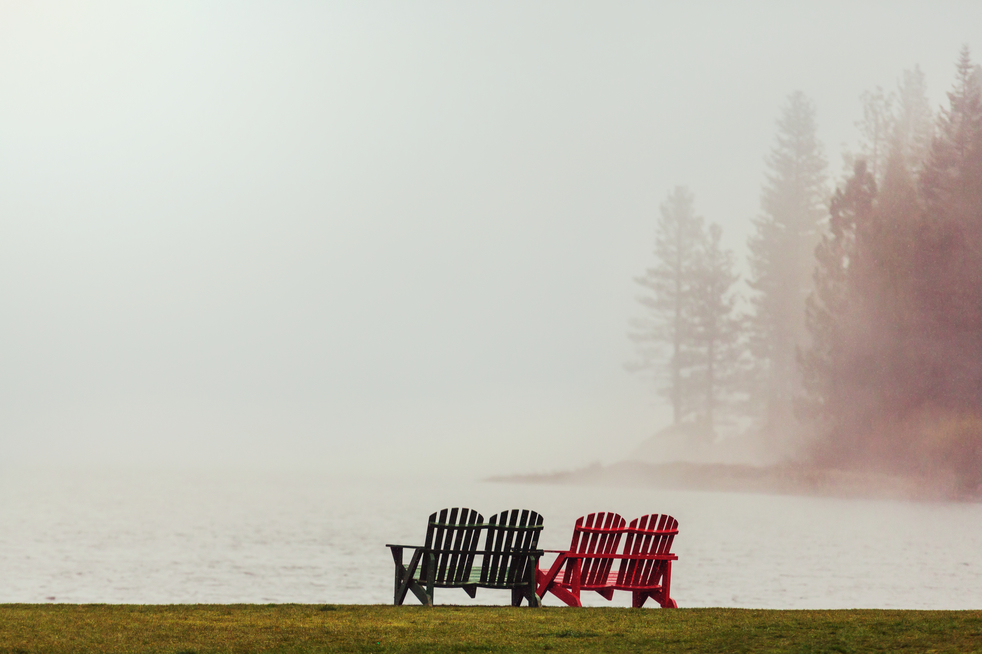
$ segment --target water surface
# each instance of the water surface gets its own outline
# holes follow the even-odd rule
[[[447,506],[468,506],[488,515],[508,508],[532,508],[544,515],[543,548],[568,547],[572,524],[579,515],[599,510],[618,511],[628,520],[645,513],[670,513],[680,521],[672,594],[683,607],[982,609],[982,504],[920,503],[624,488],[500,484],[458,479],[348,480],[316,473],[140,472],[7,472],[0,479],[0,602],[211,603],[391,603],[393,568],[386,542],[414,544],[422,541],[429,512]],[[436,603],[506,604],[508,592],[481,589],[473,601],[461,589],[436,590]],[[630,606],[629,593],[616,593],[612,604],[593,594],[585,595],[585,605]],[[560,604],[549,596],[545,604]]]

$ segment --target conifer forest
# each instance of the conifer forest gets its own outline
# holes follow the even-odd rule
[[[927,98],[925,77],[918,67],[902,72],[893,90],[873,89],[860,96],[856,116],[861,140],[843,155],[845,173],[836,177],[816,136],[816,106],[803,92],[792,92],[780,110],[745,264],[721,246],[721,228],[697,215],[697,199],[684,185],[669,190],[659,210],[652,266],[637,277],[641,306],[629,332],[639,355],[632,368],[655,373],[660,392],[671,406],[673,422],[693,438],[711,441],[722,428],[752,433],[776,453],[821,466],[943,479],[966,494],[982,489],[982,66],[974,63],[967,47],[961,47],[945,104],[933,111]]]

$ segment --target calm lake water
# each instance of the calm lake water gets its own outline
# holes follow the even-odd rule
[[[533,508],[546,518],[541,544],[546,549],[567,547],[575,517],[597,510],[614,510],[629,520],[644,513],[670,513],[680,521],[672,592],[681,607],[982,609],[982,504],[914,503],[642,489],[499,484],[456,480],[346,480],[310,473],[31,473],[7,470],[0,476],[0,602],[211,603],[391,603],[393,567],[386,543],[419,543],[430,511],[449,506],[468,506],[488,515],[509,508]],[[507,604],[508,592],[481,589],[473,601],[461,590],[436,590],[438,604]],[[616,593],[612,604],[591,593],[584,604],[630,606],[629,593]]]

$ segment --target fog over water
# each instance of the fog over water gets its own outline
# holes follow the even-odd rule
[[[891,90],[904,69],[921,66],[934,108],[943,102],[961,44],[982,55],[982,4],[977,2],[505,3],[7,3],[0,15],[0,469],[50,466],[293,467],[384,475],[439,464],[470,475],[546,470],[619,460],[670,419],[650,384],[622,367],[632,355],[626,324],[637,311],[633,278],[649,265],[657,206],[675,184],[689,185],[699,213],[723,226],[726,242],[743,259],[781,104],[797,88],[815,100],[819,133],[835,177],[839,177],[841,145],[855,143],[860,93],[878,85]]]
[[[453,484],[418,476],[412,483],[352,481],[315,473],[74,473],[66,474],[15,474],[0,481],[0,602],[210,603],[271,602],[384,604],[392,601],[393,563],[385,543],[421,543],[428,513],[442,506],[464,505],[488,515],[512,507],[534,507],[546,518],[539,545],[547,549],[568,547],[575,517],[597,510],[617,511],[629,520],[654,510],[671,510],[681,525],[672,549],[680,558],[673,566],[672,595],[682,607],[718,606],[796,609],[839,608],[977,609],[982,600],[982,503],[920,503],[606,487],[494,484],[460,480]],[[508,604],[508,591],[480,589],[473,601],[460,589],[436,589],[437,604]],[[618,592],[610,602],[591,592],[582,595],[585,606],[630,606],[630,592]],[[554,596],[545,595],[546,606],[563,606]]]

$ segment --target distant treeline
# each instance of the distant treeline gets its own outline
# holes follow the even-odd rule
[[[748,293],[739,295],[733,254],[720,248],[720,228],[695,216],[693,196],[682,186],[674,189],[663,204],[657,228],[654,266],[636,281],[646,289],[644,316],[631,324],[641,357],[634,367],[659,373],[660,390],[672,403],[675,423],[702,438],[711,439],[722,417],[741,418],[782,454],[807,455],[820,464],[946,478],[964,492],[977,492],[982,484],[982,67],[972,63],[967,47],[961,51],[947,105],[935,116],[927,99],[925,78],[918,67],[904,72],[893,94],[878,88],[863,95],[858,152],[846,154],[852,173],[829,195],[826,162],[816,135],[814,104],[800,92],[792,93],[781,115],[749,251]]]

